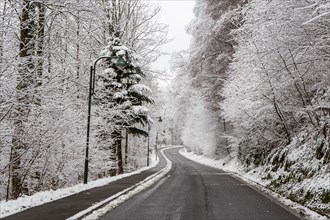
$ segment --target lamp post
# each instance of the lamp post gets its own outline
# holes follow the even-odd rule
[[[157,131],[156,138],[155,151],[155,158],[157,161],[157,155],[158,141],[158,135],[159,131]]]
[[[155,151],[156,161],[157,159],[157,153],[159,141],[159,135],[158,137],[159,133],[159,127],[156,134],[156,138]],[[159,116],[158,122],[161,123],[162,122],[162,118],[160,117]]]
[[[150,148],[150,131],[151,129],[149,124],[148,126],[148,135],[147,150],[147,168],[149,165],[149,159],[150,155],[149,157],[150,152],[149,154]]]
[[[90,132],[91,111],[91,105],[92,97],[95,93],[95,75],[96,65],[99,60],[106,59],[111,59],[114,57],[108,56],[102,56],[93,61],[93,63],[90,68],[90,75],[89,90],[88,105],[88,109],[87,128],[87,136],[86,140],[85,157],[84,176],[84,184],[87,184],[88,180],[88,172],[89,152]],[[116,58],[116,66],[118,69],[123,70],[127,65],[124,59],[120,56]]]

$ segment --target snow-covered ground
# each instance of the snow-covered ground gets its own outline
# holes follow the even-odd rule
[[[305,218],[313,220],[327,220],[328,218],[317,213],[309,209],[308,208],[281,196],[281,195],[270,190],[265,187],[271,182],[268,180],[263,178],[264,174],[262,167],[258,167],[248,172],[244,171],[247,170],[235,159],[228,160],[228,158],[216,160],[202,155],[198,155],[191,152],[187,152],[187,149],[183,149],[179,152],[187,158],[196,162],[219,169],[223,170],[240,179],[246,182],[255,187],[279,201],[286,206],[290,207],[290,208],[303,215]]]
[[[197,155],[191,152],[187,152],[185,148],[179,152],[187,158],[197,162],[229,172],[232,175],[239,178],[280,201],[280,202],[302,214],[308,219],[319,220],[326,220],[328,218],[317,213],[274,192],[266,188],[266,187],[271,181],[263,178],[264,172],[262,168],[258,167],[246,173],[246,168],[241,165],[236,159],[221,159],[217,160],[201,155]],[[157,161],[153,161],[150,167],[143,168],[134,172],[90,182],[86,185],[80,184],[68,188],[51,191],[40,192],[30,196],[22,197],[16,200],[7,201],[0,201],[0,217],[5,217],[10,215],[27,209],[36,206],[69,196],[88,189],[105,185],[128,176],[136,174],[153,167],[159,162]],[[115,195],[100,203],[109,203],[105,207],[94,212],[89,216],[84,219],[94,219],[117,206],[136,194],[151,186],[162,178],[171,168],[171,163],[164,155],[167,160],[167,165],[164,169],[124,192],[120,192],[121,196]],[[100,204],[98,204],[90,208],[91,210]],[[75,219],[74,215],[71,219]],[[85,210],[87,213],[89,210]]]
[[[39,192],[31,196],[24,196],[19,198],[15,200],[5,201],[0,201],[0,218],[1,218],[20,212],[29,208],[37,206],[63,198],[92,188],[103,186],[120,179],[133,175],[137,174],[156,166],[158,161],[152,161],[151,166],[143,168],[133,172],[120,175],[112,177],[105,178],[90,182],[86,184],[81,183],[71,187],[60,189],[53,191],[47,191]]]

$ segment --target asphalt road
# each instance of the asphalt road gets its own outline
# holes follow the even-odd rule
[[[166,166],[166,162],[162,155],[159,155],[160,161],[157,166],[148,170],[142,172],[110,183],[104,186],[93,188],[61,199],[28,209],[24,211],[3,218],[0,216],[1,219],[8,220],[63,220],[68,218],[90,207],[96,203],[100,202],[132,186],[141,181],[160,170]]]
[[[152,187],[129,200],[101,217],[102,220],[118,220],[123,219],[127,220],[132,219],[136,220],[143,219],[161,220],[165,219],[174,220],[178,219],[195,220],[217,219],[230,220],[236,219],[237,220],[249,219],[254,220],[294,220],[301,219],[282,207],[272,200],[249,186],[226,173],[219,170],[198,164],[185,158],[178,153],[179,149],[175,148],[164,151],[168,157],[173,163],[173,168],[167,177]]]

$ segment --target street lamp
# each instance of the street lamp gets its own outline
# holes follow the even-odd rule
[[[158,128],[156,135],[156,140],[155,149],[156,161],[157,159],[157,150],[159,142],[159,135],[158,137],[159,133],[159,129]],[[158,122],[162,123],[160,122],[162,122],[162,118],[160,117],[159,116]]]
[[[91,111],[91,105],[92,97],[95,93],[95,81],[96,65],[99,60],[106,59],[111,59],[114,57],[108,56],[102,56],[93,61],[93,63],[90,68],[90,75],[89,90],[88,105],[88,109],[87,128],[87,135],[86,142],[85,157],[84,176],[84,184],[87,184],[88,178],[88,172],[89,152],[90,132]],[[115,64],[118,69],[123,70],[127,65],[126,61],[120,56],[118,56],[116,61]]]
[[[127,65],[126,61],[124,60],[122,56],[119,56],[116,60],[116,67],[120,69],[121,70],[123,70]]]
[[[149,124],[148,126],[148,135],[147,150],[147,168],[149,165],[149,159],[150,155],[149,157],[150,145],[150,132],[151,128]]]

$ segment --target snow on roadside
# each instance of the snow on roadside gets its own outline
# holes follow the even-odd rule
[[[216,160],[202,155],[198,155],[192,152],[189,152],[185,149],[181,149],[179,152],[180,154],[189,159],[196,162],[225,171],[238,178],[246,182],[255,187],[279,201],[286,206],[294,210],[298,213],[303,214],[304,218],[315,220],[327,220],[328,218],[317,213],[305,207],[282,196],[281,195],[270,190],[265,187],[269,182],[268,180],[262,179],[262,169],[255,169],[251,172],[245,172],[243,167],[236,159],[228,160],[228,158]]]
[[[60,199],[92,188],[103,186],[120,179],[137,174],[141,173],[143,171],[150,169],[158,164],[158,159],[157,161],[153,161],[149,167],[145,167],[133,172],[111,177],[105,178],[90,182],[86,184],[81,183],[71,187],[55,190],[45,191],[36,193],[31,196],[24,196],[19,198],[15,200],[4,201],[4,200],[0,201],[0,218],[1,218],[23,211],[27,209]]]
[[[135,195],[141,192],[150,187],[162,179],[172,168],[172,163],[167,157],[164,153],[164,150],[171,148],[180,147],[182,146],[175,146],[173,147],[167,147],[162,149],[161,152],[167,162],[166,167],[161,170],[155,174],[149,177],[143,181],[128,189],[123,192],[120,192],[119,195],[115,195],[99,203],[94,205],[96,207],[90,207],[89,210],[97,209],[94,211],[89,215],[83,218],[83,220],[92,220],[100,218],[100,217],[118,206]],[[81,219],[81,216],[85,215],[84,214],[84,212],[89,212],[88,208],[87,210],[81,212],[69,218],[68,220]],[[107,204],[103,207],[101,208],[97,208],[105,204]]]

